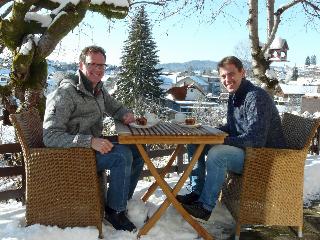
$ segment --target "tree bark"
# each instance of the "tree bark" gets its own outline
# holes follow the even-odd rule
[[[60,8],[60,3],[47,0],[9,1],[7,0],[0,3],[0,8],[5,3],[12,2],[12,5],[5,11],[6,15],[11,11],[11,17],[7,19],[3,19],[4,15],[0,17],[0,48],[4,46],[11,50],[13,58],[10,76],[10,83],[6,86],[0,86],[0,96],[8,113],[12,113],[16,111],[16,106],[12,100],[12,94],[22,102],[22,108],[37,107],[42,114],[45,108],[43,90],[46,85],[47,73],[47,68],[46,57],[50,55],[60,41],[84,19],[87,10],[98,12],[108,18],[122,18],[126,16],[128,12],[129,6],[116,6],[113,4],[95,4],[88,0],[81,0],[75,5],[70,2]],[[38,11],[42,9],[52,12],[45,17],[52,19],[50,26],[44,26],[39,22],[26,19],[27,13]]]
[[[266,0],[267,12],[267,38],[264,45],[260,46],[259,42],[258,23],[258,1],[254,0],[249,0],[249,18],[248,22],[249,32],[249,38],[251,42],[252,66],[254,75],[259,81],[265,85],[269,92],[273,91],[278,83],[278,79],[271,79],[266,76],[266,72],[270,67],[271,62],[268,60],[270,57],[268,53],[270,46],[274,40],[281,20],[281,16],[283,12],[294,6],[299,3],[308,2],[310,1],[298,0],[294,0],[282,6],[274,12],[275,6],[274,8],[275,0]]]
[[[254,0],[250,0],[249,3],[249,16],[248,23],[249,33],[249,37],[251,44],[252,66],[254,75],[259,81],[268,85],[268,79],[265,75],[266,70],[269,68],[269,64],[265,59],[262,51],[261,50],[260,41],[259,43],[258,22],[258,1]]]

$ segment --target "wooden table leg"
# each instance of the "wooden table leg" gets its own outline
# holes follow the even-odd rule
[[[160,218],[163,213],[172,202],[173,205],[186,221],[198,232],[200,236],[207,240],[213,240],[213,237],[195,220],[191,216],[181,205],[175,198],[176,195],[182,187],[192,170],[199,157],[201,154],[205,144],[200,144],[197,149],[193,157],[185,171],[176,185],[173,190],[170,187],[159,174],[148,156],[146,152],[141,144],[137,144],[138,149],[141,155],[148,167],[150,171],[155,178],[158,184],[161,188],[167,197],[167,198],[155,213],[139,231],[138,236],[145,235]]]
[[[174,151],[171,156],[167,164],[163,170],[162,170],[160,174],[161,178],[165,178],[164,177],[170,169],[170,168],[172,165],[177,156],[180,152],[182,150],[183,146],[182,144],[179,144]],[[158,185],[156,181],[149,187],[149,188],[142,198],[142,199],[145,203],[148,199],[156,189]]]

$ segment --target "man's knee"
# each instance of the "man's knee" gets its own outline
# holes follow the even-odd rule
[[[222,167],[226,166],[226,162],[223,160],[225,159],[224,157],[226,153],[227,150],[225,149],[223,145],[215,145],[210,149],[208,153],[207,160],[206,165],[207,163],[207,168],[214,167]]]
[[[120,159],[121,159],[126,166],[131,166],[132,164],[133,158],[131,150],[128,146],[124,145],[115,145],[114,148],[114,153],[118,154]]]

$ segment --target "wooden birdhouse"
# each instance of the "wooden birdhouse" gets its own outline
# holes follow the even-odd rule
[[[269,58],[268,60],[276,62],[286,62],[287,60],[287,52],[289,49],[288,45],[286,40],[279,37],[276,37],[270,46],[269,51]]]

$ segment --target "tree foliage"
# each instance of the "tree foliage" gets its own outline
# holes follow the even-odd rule
[[[124,42],[123,54],[121,58],[121,70],[119,74],[119,78],[117,84],[117,89],[115,94],[117,98],[128,106],[135,107],[137,104],[138,99],[143,99],[147,102],[157,101],[163,97],[163,92],[160,86],[162,82],[159,77],[162,70],[156,67],[159,62],[157,54],[158,51],[155,42],[152,37],[151,27],[147,14],[143,6],[141,7],[134,17],[130,29],[128,39]]]
[[[297,80],[299,76],[298,68],[295,66],[295,68],[294,66],[292,70],[291,81],[297,81]]]
[[[317,60],[316,55],[312,55],[310,58],[310,64],[315,65],[317,64]]]
[[[307,56],[305,61],[305,65],[310,66],[310,62],[311,64],[310,59],[310,58],[311,57]]]

